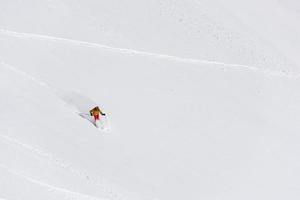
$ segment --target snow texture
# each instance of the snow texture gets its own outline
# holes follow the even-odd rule
[[[222,200],[285,199],[296,200],[300,199],[300,150],[299,146],[300,116],[300,36],[300,5],[298,0],[251,0],[246,1],[228,0],[147,0],[113,1],[81,0],[74,1],[66,0],[28,1],[6,0],[0,2],[0,200],[17,200],[21,199],[40,200],[69,199],[88,200],[197,200],[201,199]],[[100,124],[94,124],[94,119],[86,113],[95,106],[99,106],[107,115]]]

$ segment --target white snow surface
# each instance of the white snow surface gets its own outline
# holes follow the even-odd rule
[[[300,5],[298,0],[150,0],[108,1],[86,0],[1,0],[0,5],[0,200],[50,200],[54,199],[119,200],[196,200],[285,199],[300,199],[300,77]],[[107,113],[109,130],[99,131],[87,120],[80,117],[78,113],[86,113],[97,104]]]

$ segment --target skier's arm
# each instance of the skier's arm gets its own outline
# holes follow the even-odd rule
[[[100,114],[104,116],[107,114],[103,113],[100,109]]]

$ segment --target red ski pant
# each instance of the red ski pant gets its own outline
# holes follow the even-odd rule
[[[96,120],[100,120],[100,116],[98,115],[94,115],[95,122]]]

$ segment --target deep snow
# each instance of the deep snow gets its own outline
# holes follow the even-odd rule
[[[300,162],[299,135],[300,98],[299,61],[298,53],[300,49],[299,4],[297,0],[281,1],[270,0],[241,2],[235,0],[223,1],[194,0],[177,1],[173,0],[129,1],[59,0],[45,1],[30,0],[26,1],[0,1],[0,185],[0,197],[6,200],[29,199],[150,199],[300,199],[299,166]],[[103,133],[77,114],[86,111],[98,104],[108,115],[110,130]]]

